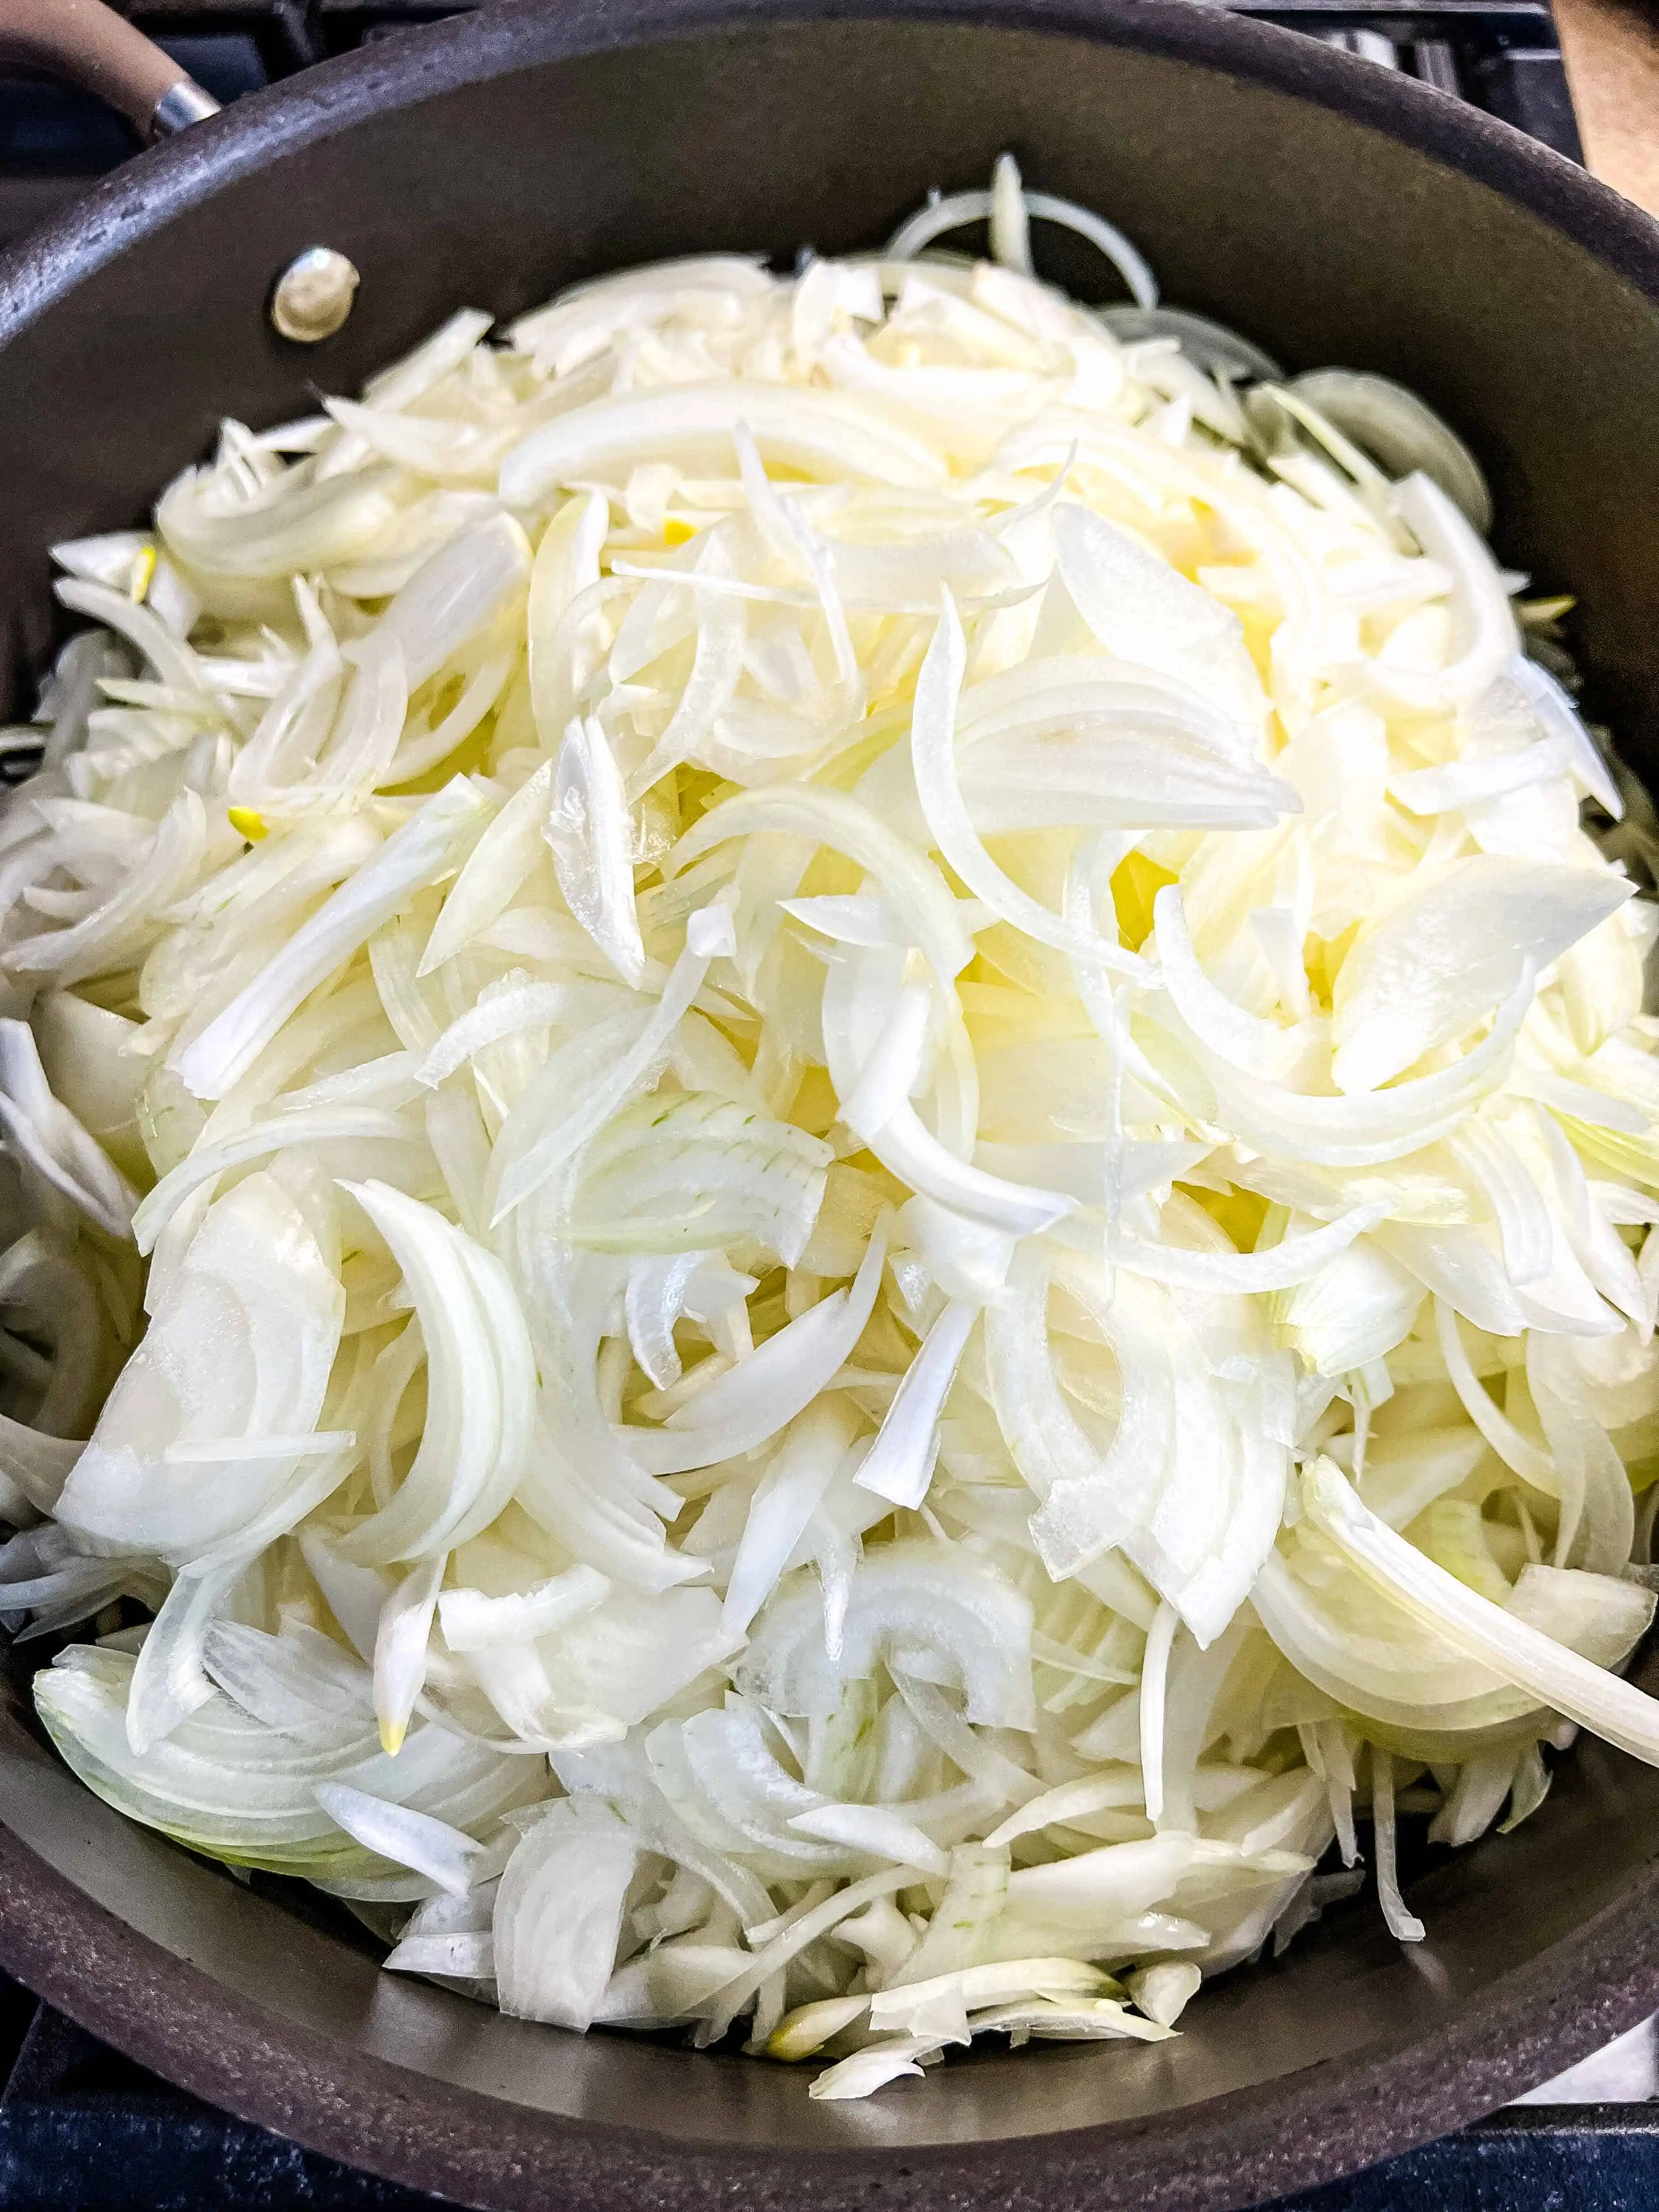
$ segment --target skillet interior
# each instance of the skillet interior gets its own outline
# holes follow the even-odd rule
[[[554,6],[527,0],[308,75],[122,172],[0,274],[0,616],[19,684],[50,645],[45,544],[135,518],[226,414],[273,422],[357,381],[464,303],[510,314],[578,276],[684,250],[869,246],[934,185],[976,181],[1010,145],[1034,183],[1100,206],[1143,245],[1172,298],[1238,326],[1294,368],[1333,361],[1382,369],[1418,387],[1466,433],[1494,479],[1504,556],[1583,601],[1574,641],[1638,769],[1659,752],[1659,250],[1652,227],[1549,155],[1437,95],[1281,34],[1157,0],[1079,9],[1005,5],[823,18],[793,7]],[[863,2106],[811,2106],[801,2074],[596,2036],[585,2043],[497,2018],[439,1990],[379,1977],[364,1954],[108,1814],[7,1719],[0,1723],[0,1956],[102,2035],[217,2101],[377,2170],[481,2203],[890,2203],[1180,2205],[1241,2203],[1357,2164],[1488,2107],[1633,2021],[1659,1995],[1649,1839],[1659,1820],[1659,1776],[1592,1746],[1525,1830],[1427,1872],[1412,1893],[1431,1941],[1408,1957],[1365,1910],[1340,1916],[1274,1966],[1218,1984],[1175,2045],[976,2059]],[[346,252],[364,274],[357,309],[340,337],[305,353],[275,342],[263,316],[270,281],[295,251],[319,240]]]

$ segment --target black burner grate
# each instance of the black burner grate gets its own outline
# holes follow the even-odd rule
[[[185,2095],[113,2052],[2,1975],[0,1978],[0,2212],[417,2212],[437,2201],[348,2170]],[[1279,2212],[1643,2212],[1659,2202],[1659,2104],[1521,2107],[1356,2178],[1287,2201]],[[1458,94],[1576,160],[1581,148],[1554,27],[1546,0],[1447,0],[1431,7],[1390,0],[1351,8],[1324,0],[1224,0],[1241,12],[1293,28]],[[132,0],[126,10],[222,103],[369,41],[459,10],[452,0]],[[15,238],[134,150],[127,129],[89,99],[41,83],[0,78],[0,246]]]
[[[1515,0],[1515,4],[1486,5],[1486,0],[1447,0],[1441,6],[1414,6],[1410,0],[1382,0],[1370,6],[1345,7],[1323,0],[1227,0],[1234,11],[1304,32],[1387,67],[1402,70],[1444,91],[1453,92],[1575,161],[1582,161],[1582,149],[1556,30],[1547,0]]]

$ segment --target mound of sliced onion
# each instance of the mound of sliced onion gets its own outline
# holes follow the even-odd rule
[[[58,547],[73,636],[27,730],[44,759],[0,820],[0,1616],[28,1638],[83,1629],[35,1682],[45,1726],[92,1789],[198,1852],[312,1879],[392,1943],[389,1961],[565,2029],[669,2027],[826,2067],[813,2095],[860,2097],[976,2037],[1158,2039],[1207,1976],[1294,1936],[1368,1856],[1394,1933],[1421,1936],[1395,1875],[1398,1818],[1454,1846],[1532,1813],[1576,1727],[1659,1762],[1659,1707],[1620,1677],[1655,1607],[1640,1571],[1659,1456],[1659,1074],[1641,986],[1659,912],[1595,842],[1619,789],[1566,690],[1556,617],[1476,535],[1466,449],[1391,386],[1328,421],[1318,378],[1240,396],[1188,355],[1127,240],[1004,165],[868,261],[690,259],[586,284],[507,330],[463,313],[356,398],[273,430],[225,423],[216,458],[168,487],[150,529]],[[1133,340],[1031,275],[1030,218],[1080,228],[1134,286]],[[906,258],[952,224],[989,217],[996,262]]]

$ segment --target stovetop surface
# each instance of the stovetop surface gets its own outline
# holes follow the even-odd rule
[[[0,1978],[0,2212],[415,2212],[438,2201],[348,2170],[186,2096],[104,2046],[4,1976]],[[1650,2022],[1601,2057],[1485,2123],[1353,2178],[1284,2202],[1284,2212],[1650,2212],[1659,2201],[1659,2024]],[[1582,152],[1548,0],[1382,1],[1348,7],[1327,0],[1210,0],[1307,33],[1457,94],[1576,160]],[[329,57],[460,10],[453,0],[123,0],[124,9],[224,104]],[[0,77],[0,247],[135,150],[126,127],[87,97],[42,83]]]

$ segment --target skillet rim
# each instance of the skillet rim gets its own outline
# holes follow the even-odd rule
[[[653,2131],[553,2114],[420,2074],[292,2021],[233,1991],[94,1900],[0,1824],[0,1965],[89,2033],[216,2107],[362,2171],[492,2212],[1229,2212],[1333,2180],[1480,2118],[1552,2069],[1573,2064],[1650,2014],[1659,1990],[1659,1863],[1650,1860],[1616,1901],[1415,2039],[1375,2042],[1277,2079],[1152,2116],[1080,2129],[966,2144],[827,2151],[696,2143]],[[3,1714],[0,1738],[42,1755],[12,1714]],[[1574,1971],[1564,1987],[1563,1953]]]
[[[1073,37],[1194,64],[1325,106],[1381,131],[1528,208],[1653,301],[1659,303],[1659,223],[1567,158],[1451,94],[1327,47],[1315,39],[1193,0],[491,0],[477,12],[402,31],[247,96],[122,165],[0,257],[0,344],[127,246],[271,158],[335,136],[374,109],[409,106],[516,70],[677,35],[795,22],[879,21],[987,27]]]

